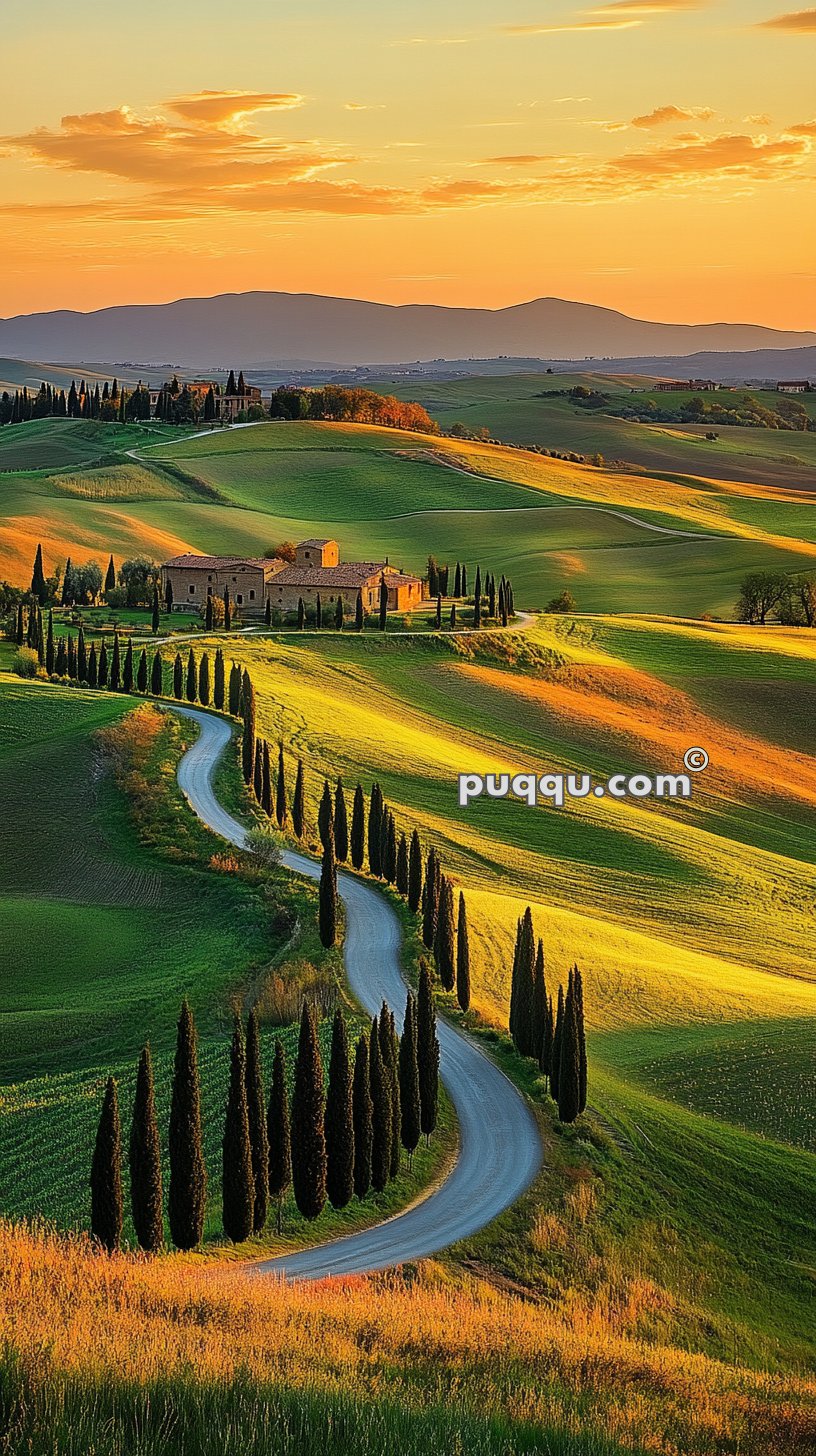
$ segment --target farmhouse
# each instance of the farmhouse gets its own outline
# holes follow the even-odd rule
[[[777,385],[777,392],[791,395],[808,393],[812,389],[808,380],[795,380],[793,381],[780,381]]]
[[[301,598],[305,605],[314,605],[319,594],[323,608],[334,605],[340,595],[349,613],[353,610],[360,592],[365,611],[378,610],[381,582],[386,581],[389,609],[403,611],[422,602],[423,586],[422,579],[391,567],[387,562],[340,562],[337,541],[313,538],[297,544],[293,563],[277,558],[214,557],[185,552],[162,565],[162,590],[165,597],[170,583],[174,610],[202,609],[209,595],[222,597],[228,588],[232,602],[244,618],[263,616],[268,597],[274,610],[295,611]]]

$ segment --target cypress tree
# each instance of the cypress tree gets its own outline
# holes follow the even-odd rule
[[[271,598],[267,593],[265,600],[264,617],[265,624],[267,627],[271,626],[272,615]]]
[[[109,682],[110,689],[117,692],[121,686],[121,664],[119,635],[117,630],[115,630],[112,658],[110,667]]]
[[[427,1140],[436,1127],[438,1109],[439,1047],[436,1031],[436,1020],[430,971],[426,960],[421,957],[417,1009],[417,1054],[420,1102],[420,1127]]]
[[[406,837],[404,831],[400,835],[396,858],[395,883],[397,890],[404,898],[408,895],[408,850]]]
[[[206,1177],[202,1141],[201,1106],[196,1031],[192,1013],[185,999],[182,1005],[177,1034],[169,1130],[170,1181],[168,1207],[171,1236],[177,1247],[184,1250],[192,1249],[201,1242],[206,1204]]]
[[[269,1105],[267,1116],[267,1134],[269,1154],[268,1169],[269,1194],[277,1202],[277,1229],[280,1234],[281,1228],[283,1199],[291,1182],[292,1170],[291,1142],[285,1052],[281,1040],[276,1038]]]
[[[83,627],[81,624],[78,631],[77,646],[77,676],[80,681],[87,681],[87,652]]]
[[[384,1002],[380,1023],[380,1038],[384,1064],[389,1072],[390,1082],[391,1114],[391,1142],[390,1175],[392,1179],[398,1176],[400,1164],[401,1130],[401,1112],[399,1070],[399,1041],[393,1014]]]
[[[67,653],[66,638],[60,637],[57,644],[56,660],[55,669],[58,676],[63,677],[67,675]]]
[[[335,851],[336,857],[339,862],[347,862],[349,849],[348,821],[346,804],[342,778],[338,778],[334,796],[334,829]]]
[[[36,550],[30,590],[32,594],[36,599],[41,607],[46,604],[48,592],[44,571],[42,545],[38,544]]]
[[[303,762],[299,758],[292,807],[293,829],[298,840],[303,837],[305,826],[305,792]]]
[[[474,593],[474,614],[473,621],[474,627],[479,628],[481,625],[482,612],[481,607],[481,571],[479,566],[477,566]]]
[[[388,590],[384,572],[381,578],[379,597],[379,629],[385,632],[387,625],[388,597]]]
[[[275,815],[277,823],[280,829],[284,829],[287,821],[287,808],[284,753],[282,739],[279,743],[278,763],[275,793]]]
[[[456,978],[454,911],[453,887],[448,877],[442,877],[439,898],[439,905],[434,943],[434,960],[443,989],[450,992],[454,989]]]
[[[358,590],[355,609],[355,628],[358,632],[362,632],[364,627],[364,609],[362,591]]]
[[[325,850],[329,837],[333,836],[334,829],[333,820],[333,802],[328,780],[324,780],[324,786],[318,812],[318,829],[322,845]]]
[[[151,694],[156,697],[162,696],[164,688],[163,677],[163,663],[160,651],[157,649],[154,653],[151,670]]]
[[[458,906],[456,971],[456,984],[457,998],[460,1008],[464,1011],[469,1010],[471,995],[469,937],[465,897],[464,892],[460,890]]]
[[[42,610],[38,605],[36,616],[36,641],[35,646],[37,653],[39,663],[41,666],[45,664],[45,656],[46,654]],[[84,643],[83,628],[80,625],[80,635]]]
[[[458,599],[461,595],[461,567],[459,561],[457,561],[455,569],[454,588],[454,597]]]
[[[511,1034],[517,1049],[524,1056],[534,1056],[538,1059],[540,1047],[534,1044],[534,1031],[533,1016],[536,946],[530,907],[528,906],[520,923],[518,934],[511,992]]]
[[[548,996],[547,1002],[539,1063],[540,1070],[549,1078],[551,1071],[554,1034],[554,1022],[552,996]]]
[[[205,611],[205,629],[208,633],[212,631],[214,618],[213,615],[213,603],[212,596],[208,595],[206,600]]]
[[[229,680],[229,697],[228,702],[230,715],[236,718],[240,716],[241,710],[241,689],[242,685],[240,669],[234,660],[231,665]]]
[[[325,1106],[322,1065],[314,1013],[304,1001],[301,1019],[292,1108],[292,1123],[291,1127],[293,1188],[297,1207],[306,1219],[314,1219],[320,1214],[326,1202],[326,1151],[324,1126]]]
[[[24,609],[21,601],[17,606],[16,625],[15,640],[18,646],[22,645],[25,639],[25,626]]]
[[[245,669],[242,679],[242,705],[243,723],[242,746],[242,767],[244,782],[249,785],[253,776],[255,757],[255,694],[249,675]]]
[[[112,1077],[108,1077],[96,1137],[91,1169],[91,1230],[95,1239],[110,1253],[118,1249],[120,1245],[123,1221],[123,1198],[121,1168],[121,1132],[116,1083]]]
[[[586,1108],[587,1098],[587,1056],[584,1011],[584,1004],[582,975],[577,965],[573,969],[576,1025],[578,1042],[579,1080],[579,1112],[583,1112]]]
[[[414,829],[411,836],[409,855],[408,884],[408,904],[410,909],[414,914],[418,913],[422,898],[423,876],[422,851],[418,831]]]
[[[450,606],[449,623],[449,630],[455,630],[457,625],[456,604],[454,601]]]
[[[380,871],[382,877],[386,878],[388,858],[388,844],[389,818],[390,812],[387,805],[384,802],[380,820],[380,844],[379,849]]]
[[[361,786],[358,782],[354,792],[350,839],[350,847],[351,861],[355,869],[359,870],[363,869],[365,849],[365,804],[363,791]]]
[[[381,855],[381,823],[384,806],[382,793],[378,782],[372,785],[369,803],[368,828],[368,853],[370,873],[378,877],[382,874]]]
[[[98,662],[95,644],[93,642],[88,655],[87,674],[87,680],[90,687],[95,689],[98,685]]]
[[[131,1126],[129,1152],[132,1218],[139,1246],[148,1252],[155,1253],[163,1244],[163,1193],[160,1139],[156,1111],[152,1060],[150,1046],[148,1042],[143,1048],[139,1060]]]
[[[72,680],[76,680],[77,670],[76,648],[73,636],[69,634],[67,640],[67,675]]]
[[[243,1242],[252,1233],[255,1191],[247,1105],[246,1062],[243,1032],[240,1021],[236,1016],[231,1045],[229,1085],[222,1148],[223,1165],[222,1182],[223,1228],[226,1236],[234,1243]]]
[[[269,819],[273,816],[272,784],[270,750],[268,742],[264,741],[263,750],[261,806]]]
[[[198,685],[198,677],[196,661],[194,651],[191,645],[188,655],[186,678],[186,698],[189,703],[195,703],[197,697]]]
[[[173,694],[176,699],[180,701],[183,696],[183,665],[180,653],[177,653],[174,661],[173,674]]]
[[[106,645],[103,639],[100,645],[98,668],[98,686],[102,688],[106,687],[108,682],[108,665]],[[59,672],[59,665],[57,669]]]
[[[142,649],[139,659],[136,677],[136,682],[137,690],[143,694],[147,692],[148,671],[146,650]]]
[[[263,747],[263,740],[256,738],[254,763],[253,768],[253,790],[255,798],[259,805],[262,805],[263,799],[263,760],[264,756]]]
[[[534,973],[532,1008],[531,1041],[533,1048],[532,1053],[541,1066],[541,1054],[546,1031],[547,1009],[548,1004],[545,974],[543,941],[539,937],[537,949]]]
[[[388,1069],[383,1062],[379,1033],[379,1023],[376,1015],[372,1021],[369,1039],[369,1073],[372,1107],[372,1166],[371,1181],[375,1191],[382,1192],[389,1182],[391,1162],[392,1113]]]
[[[558,1092],[558,1103],[559,1119],[565,1123],[575,1122],[580,1110],[580,1048],[574,988],[574,974],[571,969],[565,1001],[559,1059]]]
[[[420,1098],[417,1041],[416,1004],[413,994],[408,991],[403,1029],[399,1044],[399,1079],[401,1119],[400,1140],[408,1155],[410,1168],[413,1155],[420,1139]]]
[[[174,600],[172,582],[168,575],[165,591],[165,609],[168,614],[172,613]]]
[[[53,612],[49,609],[47,623],[47,634],[45,652],[45,664],[46,670],[49,676],[54,673],[56,657],[53,624]]]
[[[440,632],[442,625],[442,598],[441,593],[437,595],[436,601],[435,624],[435,630]]]
[[[267,1220],[269,1197],[269,1169],[270,1153],[265,1113],[265,1096],[260,1038],[257,1011],[253,1006],[248,1016],[246,1043],[246,1098],[254,1193],[252,1228],[254,1233],[261,1233]]]
[[[335,611],[335,629],[339,631],[343,631],[344,619],[344,607],[342,595],[338,594]]]
[[[315,624],[317,629],[322,628],[322,606],[320,593],[318,592],[316,597],[315,614]]]
[[[358,1199],[365,1198],[371,1186],[373,1129],[373,1108],[370,1090],[368,1044],[367,1038],[362,1034],[357,1043],[354,1067],[352,1098],[354,1141],[354,1192]]]
[[[329,834],[323,852],[319,890],[319,931],[321,943],[327,948],[333,946],[337,939],[337,882],[333,838]]]
[[[128,640],[124,663],[122,671],[122,688],[125,693],[132,693],[134,681],[133,646],[130,637]]]
[[[205,707],[209,705],[210,697],[210,666],[208,653],[204,652],[201,657],[199,665],[198,684],[198,695],[200,703]]]
[[[154,635],[158,634],[160,623],[160,603],[158,586],[154,586],[152,608],[152,631]]]
[[[325,1132],[327,1167],[327,1195],[333,1207],[340,1209],[349,1204],[354,1192],[354,1174],[355,1152],[352,1095],[352,1076],[346,1023],[339,1006],[334,1015],[325,1118]]]
[[[223,711],[225,704],[225,664],[222,650],[220,646],[216,651],[214,665],[213,702],[214,706],[219,712]]]
[[[388,883],[393,885],[396,879],[397,857],[397,842],[395,821],[393,813],[389,811],[387,819],[387,828],[383,861],[383,870],[384,876]]]
[[[302,597],[299,597],[297,611],[297,626],[300,631],[304,630],[305,624],[305,606]]]
[[[231,630],[232,618],[232,608],[229,588],[225,587],[223,600],[224,604],[224,630],[228,632]]]
[[[423,942],[428,950],[432,950],[435,944],[441,885],[441,872],[438,858],[432,846],[427,857],[422,906],[423,912]]]
[[[554,1101],[558,1102],[561,1053],[565,1005],[563,987],[559,985],[557,1003],[557,1007],[550,1059],[550,1093]]]

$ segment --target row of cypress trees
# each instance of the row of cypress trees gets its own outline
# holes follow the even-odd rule
[[[430,972],[422,965],[418,997],[408,992],[402,1037],[397,1036],[393,1014],[386,1004],[359,1038],[352,1058],[346,1021],[339,1007],[334,1014],[327,1084],[325,1079],[315,1011],[304,1001],[290,1100],[284,1043],[275,1041],[270,1094],[266,1099],[259,1027],[256,1012],[250,1012],[245,1036],[239,1017],[234,1024],[222,1145],[222,1217],[224,1234],[237,1243],[264,1229],[273,1202],[280,1231],[284,1197],[291,1186],[299,1212],[310,1221],[320,1215],[328,1200],[335,1209],[384,1189],[399,1170],[403,1149],[410,1163],[421,1136],[429,1138],[437,1123],[439,1049]],[[203,1238],[207,1191],[197,1037],[192,1011],[185,1000],[178,1023],[168,1140],[170,1174],[167,1207],[171,1241],[180,1249],[196,1248]],[[150,1045],[146,1043],[139,1058],[129,1136],[130,1207],[138,1246],[154,1253],[164,1244],[164,1196],[161,1146]],[[120,1246],[124,1219],[122,1135],[117,1083],[107,1078],[91,1166],[91,1226],[94,1237],[110,1252]]]
[[[536,1061],[543,1075],[548,1079],[550,1093],[557,1105],[561,1122],[572,1123],[585,1110],[587,1097],[587,1059],[582,975],[576,964],[570,971],[566,990],[559,984],[555,1012],[552,997],[547,990],[543,941],[535,938],[531,910],[528,906],[518,922],[512,975],[509,1026],[510,1034],[519,1053]]]

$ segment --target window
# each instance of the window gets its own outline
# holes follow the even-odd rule
[[[208,597],[212,597],[213,595],[213,587],[208,585],[207,592]]]
[[[310,550],[309,552],[308,550],[304,552],[305,557],[308,559],[310,558]]]
[[[211,574],[209,574],[208,577],[208,582],[212,582],[212,578],[213,579]]]
[[[242,605],[243,601],[243,596],[239,593],[236,598],[237,602],[238,605]]]
[[[194,584],[190,584],[189,589],[189,594],[193,595],[196,591],[196,588]]]
[[[251,589],[249,593],[249,597],[251,601],[255,599],[255,590]]]

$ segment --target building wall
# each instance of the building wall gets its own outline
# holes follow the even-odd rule
[[[259,567],[240,565],[226,568],[176,567],[162,566],[162,593],[166,593],[167,580],[172,581],[174,610],[200,610],[205,606],[208,594],[222,598],[228,586],[233,607],[245,617],[262,615],[265,609],[266,584],[274,579],[275,572],[270,569],[264,570]]]
[[[299,543],[296,547],[296,553],[295,560],[297,565],[307,567],[318,567],[327,568],[337,566],[339,562],[339,544],[331,539],[317,544],[311,542]]]

